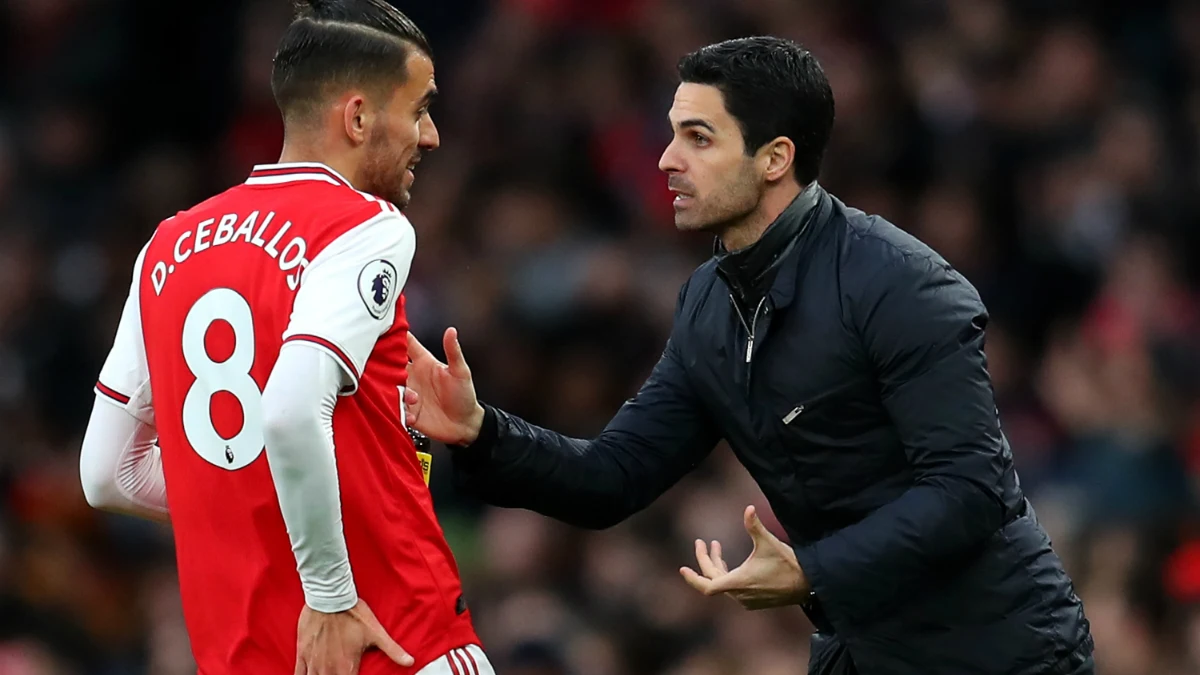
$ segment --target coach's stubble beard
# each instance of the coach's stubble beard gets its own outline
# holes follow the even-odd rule
[[[753,242],[745,240],[745,234],[740,232],[759,209],[763,198],[764,186],[752,163],[747,161],[694,209],[693,213],[676,213],[676,228],[682,231],[706,231],[718,236],[729,250],[737,250]]]

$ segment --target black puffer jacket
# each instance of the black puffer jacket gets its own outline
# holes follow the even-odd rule
[[[723,437],[762,489],[787,532],[816,596],[808,611],[817,627],[812,668],[848,658],[863,675],[1084,673],[1092,651],[1089,626],[1073,585],[1020,488],[1007,441],[1002,433],[983,351],[988,315],[974,288],[932,250],[886,221],[849,208],[814,185],[800,195],[749,253],[719,254],[695,272],[680,293],[673,331],[660,361],[643,387],[594,440],[570,439],[489,407],[480,439],[455,453],[456,481],[462,488],[495,505],[527,508],[586,528],[611,526],[645,507],[700,462]]]

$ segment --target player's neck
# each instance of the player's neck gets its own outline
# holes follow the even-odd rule
[[[291,143],[285,142],[279,160],[279,164],[302,163],[318,163],[323,164],[339,174],[353,185],[358,185],[358,171],[355,163],[345,157],[340,157],[333,153],[318,149],[308,144]]]

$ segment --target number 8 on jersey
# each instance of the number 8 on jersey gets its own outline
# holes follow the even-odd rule
[[[250,305],[242,295],[228,288],[218,288],[205,293],[190,309],[185,320],[182,335],[183,354],[187,366],[196,379],[186,393],[182,411],[183,430],[189,443],[198,455],[211,464],[229,470],[241,469],[251,464],[263,452],[264,444],[261,411],[261,391],[250,373],[255,357],[254,325]],[[232,437],[226,438],[218,431],[212,412],[213,396],[226,391],[237,401],[242,413],[242,426]],[[233,329],[233,354],[218,362],[206,347],[206,335],[217,321],[224,321]]]

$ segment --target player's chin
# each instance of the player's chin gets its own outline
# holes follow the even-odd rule
[[[403,209],[407,207],[411,199],[411,192],[409,188],[401,186],[392,191],[389,201],[397,207]]]

